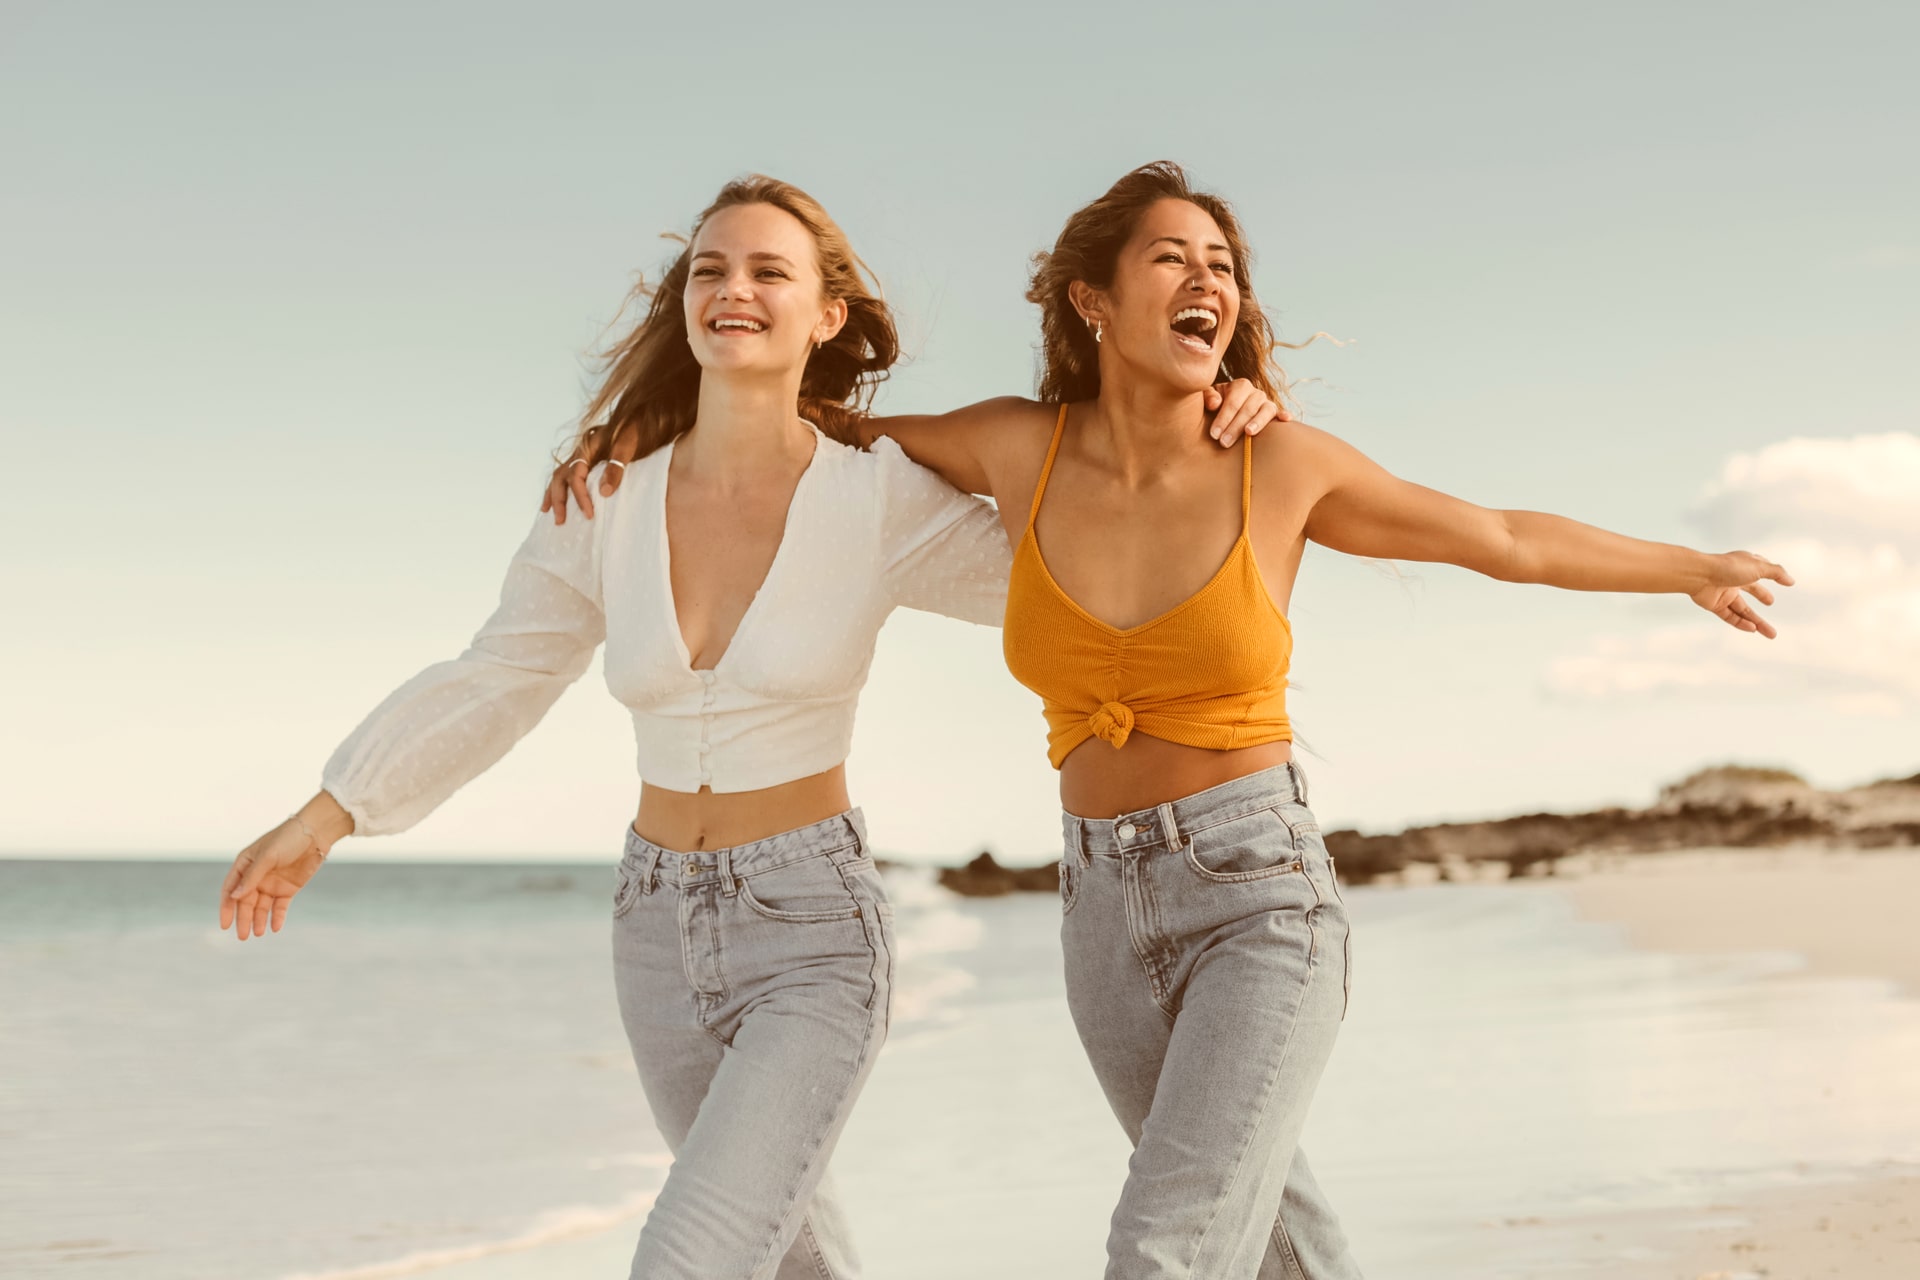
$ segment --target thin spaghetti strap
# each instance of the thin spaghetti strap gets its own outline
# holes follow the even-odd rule
[[[1027,528],[1031,532],[1038,513],[1062,437],[1067,414],[1067,405],[1062,403],[1043,468],[1037,482],[1030,510]]]
[[[1252,467],[1252,450],[1254,437],[1249,433],[1243,437],[1244,445],[1243,468],[1243,492],[1242,497],[1243,519],[1243,533],[1250,525],[1251,493],[1253,472]]]

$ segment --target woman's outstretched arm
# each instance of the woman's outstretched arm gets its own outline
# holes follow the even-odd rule
[[[1289,440],[1319,479],[1320,490],[1306,523],[1306,537],[1332,549],[1362,557],[1450,563],[1502,580],[1589,591],[1683,594],[1736,628],[1773,638],[1777,631],[1742,594],[1768,605],[1775,599],[1766,582],[1792,585],[1792,577],[1779,565],[1744,550],[1717,554],[1620,535],[1564,517],[1531,511],[1487,509],[1393,476],[1342,440],[1301,424],[1289,426]]]
[[[937,473],[955,488],[974,494],[992,494],[991,473],[1006,427],[1029,418],[1044,417],[1049,428],[1054,408],[1018,396],[990,398],[943,414],[878,416],[863,419],[863,444],[885,435],[895,440],[913,461]],[[570,499],[590,519],[594,514],[594,499],[616,492],[637,449],[638,432],[626,429],[609,438],[604,431],[587,434],[582,452],[553,469],[540,509],[552,513],[555,524],[565,524]],[[1287,419],[1286,411],[1244,378],[1208,388],[1206,396],[1210,433],[1226,448],[1245,435],[1257,434],[1272,421]],[[588,482],[589,470],[608,461],[597,484]]]
[[[240,851],[221,886],[220,921],[242,940],[281,928],[293,897],[311,880],[334,842],[347,834],[374,835],[407,830],[500,758],[543,717],[563,691],[585,671],[606,634],[599,565],[601,539],[597,527],[582,523],[563,530],[539,518],[509,564],[497,608],[460,656],[426,668],[385,698],[338,747],[322,771],[322,790],[300,810]]]

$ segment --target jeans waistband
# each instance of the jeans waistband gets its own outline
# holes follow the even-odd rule
[[[863,813],[857,806],[831,818],[748,843],[718,849],[684,852],[666,849],[644,838],[628,826],[622,864],[642,874],[649,885],[660,884],[690,887],[708,883],[732,884],[735,880],[815,856],[866,844],[866,831]]]
[[[1307,803],[1306,777],[1297,763],[1291,762],[1256,772],[1161,805],[1108,819],[1085,818],[1062,812],[1065,849],[1085,855],[1112,857],[1158,846],[1179,849],[1193,833],[1280,803]]]

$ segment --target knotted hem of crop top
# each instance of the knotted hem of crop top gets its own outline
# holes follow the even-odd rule
[[[1102,704],[1086,722],[1091,735],[1098,737],[1116,748],[1124,747],[1134,727],[1135,718],[1131,709],[1125,704],[1114,700]]]
[[[1173,744],[1211,750],[1231,750],[1293,740],[1290,718],[1283,716],[1269,721],[1228,725],[1198,724],[1175,715],[1155,712],[1135,713],[1123,703],[1108,702],[1049,742],[1048,754],[1051,765],[1058,771],[1070,753],[1095,736],[1119,749],[1135,731]],[[1118,733],[1101,732],[1100,724],[1111,724]]]

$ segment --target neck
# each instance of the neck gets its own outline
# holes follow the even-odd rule
[[[1110,454],[1110,461],[1128,481],[1137,481],[1159,470],[1177,457],[1208,442],[1204,426],[1206,415],[1203,393],[1181,391],[1163,384],[1150,384],[1136,378],[1109,376],[1110,370],[1103,370],[1101,388],[1088,424],[1091,438]]]
[[[719,376],[705,371],[701,379],[694,424],[676,445],[676,459],[698,471],[744,475],[767,470],[784,470],[812,455],[814,434],[797,413],[801,373],[797,370],[776,376]]]

